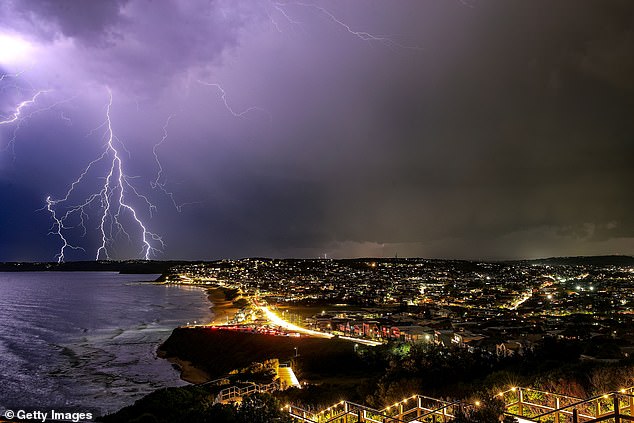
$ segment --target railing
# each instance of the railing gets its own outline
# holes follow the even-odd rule
[[[623,389],[619,391],[584,399],[576,397],[530,389],[518,387],[498,394],[505,402],[506,414],[526,420],[537,422],[560,423],[590,423],[597,422],[620,423],[624,421],[634,421],[634,388]]]
[[[244,387],[232,386],[224,389],[219,392],[214,401],[214,404],[219,403],[235,401],[243,397],[257,393],[266,393],[275,391],[280,388],[276,381],[268,384],[260,384],[252,383]]]
[[[454,417],[457,410],[460,406],[461,402],[450,402],[422,395],[413,395],[412,397],[406,398],[401,401],[387,407],[380,411],[406,422],[412,421],[427,422],[448,422]]]
[[[505,414],[518,418],[523,422],[556,423],[619,423],[634,422],[634,387],[585,399],[573,396],[520,387],[515,387],[506,391],[498,393],[497,397],[503,400],[505,405]],[[342,401],[318,412],[313,412],[291,405],[284,407],[295,420],[307,423],[441,423],[451,422],[460,408],[466,409],[479,406],[478,402],[471,404],[458,401],[451,402],[420,395],[413,396],[379,410],[347,401]]]
[[[227,384],[231,383],[229,379],[225,377],[221,378],[220,378],[196,384],[196,386],[201,386],[216,385],[218,386]]]
[[[518,387],[514,387],[506,391],[498,393],[498,397],[505,403],[505,410],[508,414],[523,417],[532,417],[556,410],[584,400],[581,398],[567,395],[551,393],[530,388]]]
[[[297,420],[308,423],[354,423],[358,422],[377,423],[404,423],[404,421],[392,416],[385,414],[378,410],[368,407],[347,401],[343,401],[316,413],[312,413],[295,406],[287,406],[290,415]]]
[[[347,401],[342,401],[318,412],[311,412],[292,405],[286,406],[290,415],[297,420],[308,423],[329,423],[333,422],[352,423],[356,422],[379,423],[400,423],[417,422],[444,423],[452,420],[461,404],[460,402],[449,402],[420,395],[415,395],[380,410]]]

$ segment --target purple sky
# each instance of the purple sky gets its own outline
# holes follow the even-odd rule
[[[63,245],[54,217],[46,210],[46,197],[60,201],[90,162],[100,157],[66,200],[51,204],[58,218],[74,209],[60,229],[70,246],[63,251],[65,260],[94,259],[100,246],[106,246],[99,258],[144,257],[143,231],[127,208],[105,208],[117,202],[121,190],[112,179],[111,190],[101,191],[113,161],[106,121],[110,87],[112,136],[125,174],[123,196],[145,226],[156,259],[209,259],[252,256],[295,257],[416,256],[458,258],[531,258],[557,255],[634,254],[633,196],[634,164],[634,5],[631,1],[387,0],[322,1],[144,0],[91,1],[71,0],[11,0],[0,3],[0,121],[10,121],[20,103],[46,90],[20,111],[20,119],[0,125],[0,260],[55,260]],[[82,214],[73,208],[92,198]],[[150,232],[162,237],[165,246],[150,238]]]

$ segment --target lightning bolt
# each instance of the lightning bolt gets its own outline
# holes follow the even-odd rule
[[[15,158],[15,141],[23,121],[31,117],[33,113],[26,117],[23,114],[24,110],[36,102],[39,96],[50,91],[45,90],[39,90],[30,99],[20,102],[10,116],[4,118],[4,120],[0,121],[0,126],[10,125],[16,123],[11,137],[2,151],[12,150],[10,151]]]
[[[52,218],[54,221],[53,226],[48,234],[54,234],[58,236],[62,240],[63,244],[61,248],[59,253],[55,257],[58,263],[64,262],[65,257],[64,253],[66,248],[86,251],[83,248],[76,246],[70,244],[61,230],[69,228],[64,227],[63,219],[58,218],[56,212],[53,208],[55,202],[51,200],[50,195],[46,199],[46,208],[51,214]]]
[[[151,188],[160,190],[168,197],[177,211],[181,212],[183,207],[189,205],[200,204],[200,202],[185,202],[179,204],[176,200],[173,192],[168,190],[166,186],[167,183],[164,176],[164,170],[158,152],[159,148],[163,145],[168,138],[169,134],[168,129],[171,122],[176,116],[176,114],[170,114],[167,118],[162,128],[163,134],[161,138],[153,147],[153,153],[158,171],[154,180],[150,182]],[[219,93],[223,104],[228,112],[233,116],[237,118],[243,118],[248,114],[252,112],[259,112],[264,114],[268,117],[269,123],[272,123],[272,115],[266,110],[260,107],[255,106],[251,106],[243,110],[239,111],[233,108],[230,104],[227,97],[227,93],[223,87],[218,83],[213,83],[197,80],[199,84],[215,88]],[[189,81],[187,85],[189,91]],[[150,210],[152,211],[152,205]]]
[[[129,187],[138,195],[129,183],[123,169],[122,161],[119,152],[115,146],[114,142],[116,138],[113,131],[110,113],[113,99],[111,90],[108,88],[109,99],[106,111],[107,139],[107,152],[111,153],[112,159],[111,166],[101,193],[102,204],[104,204],[103,213],[101,217],[101,223],[99,227],[101,234],[102,242],[96,253],[96,260],[99,260],[102,254],[108,259],[110,258],[108,252],[107,246],[110,240],[106,233],[106,223],[108,219],[121,231],[127,234],[119,219],[123,211],[127,210],[142,232],[142,254],[147,261],[152,254],[158,251],[152,244],[151,241],[158,241],[164,248],[164,244],[161,237],[149,231],[139,218],[137,212],[125,199],[125,187]],[[114,209],[111,200],[114,195],[116,200]],[[112,208],[115,212],[114,215],[109,216]],[[118,196],[115,195],[118,190]]]
[[[301,22],[296,20],[291,17],[283,8],[283,4],[279,3],[272,3],[274,9],[275,9],[291,24],[296,25],[300,25],[303,23]]]
[[[475,8],[475,3],[476,5],[477,0],[459,0],[459,2],[463,5],[471,8]]]
[[[69,250],[86,250],[73,242],[76,229],[80,229],[82,238],[88,234],[89,220],[96,214],[97,225],[89,230],[96,230],[99,242],[94,255],[96,260],[109,259],[121,237],[126,237],[132,243],[132,233],[141,237],[133,245],[140,245],[139,255],[147,260],[166,247],[161,236],[149,230],[140,212],[133,204],[142,203],[148,207],[150,219],[157,208],[133,184],[134,177],[126,174],[122,152],[127,152],[125,145],[115,134],[111,113],[113,102],[113,92],[108,88],[108,99],[105,109],[105,121],[88,134],[102,130],[103,151],[85,166],[78,177],[70,184],[63,197],[56,199],[49,195],[42,210],[46,210],[51,216],[52,224],[49,234],[57,237],[62,245],[54,258],[63,263]],[[315,4],[290,1],[286,3],[270,0],[266,13],[276,29],[281,32],[281,27],[272,16],[283,19],[291,25],[303,27],[303,23],[294,18],[291,7],[303,7],[315,10],[345,32],[365,42],[407,49],[420,49],[420,47],[401,44],[389,36],[375,34],[355,29],[326,8]],[[59,103],[25,114],[48,90],[35,91],[32,87],[27,92],[33,96],[18,104],[9,116],[0,116],[0,126],[15,126],[13,137],[8,145],[13,147],[16,134],[22,122],[37,113],[54,107]],[[159,151],[168,138],[169,125],[176,115],[169,115],[163,127],[163,136],[152,148],[157,168],[156,178],[150,182],[150,188],[162,191],[172,202],[179,213],[185,203],[178,205],[173,194],[167,189],[164,169],[159,157]],[[272,123],[272,115],[262,107],[251,106],[244,109],[234,109],[222,84],[196,80],[199,84],[212,88],[216,91],[226,110],[235,118],[245,118],[252,113],[264,113]],[[84,187],[90,183],[88,179],[96,174],[99,181],[98,186],[87,195],[82,194]],[[0,82],[20,76],[18,74],[1,74]],[[72,123],[62,110],[60,118],[71,125]],[[21,95],[17,98],[23,97],[23,90],[16,86]]]
[[[4,81],[4,79],[10,78],[12,79],[20,77],[20,75],[23,73],[21,72],[23,71],[12,74],[0,74],[0,82]]]
[[[61,111],[60,116],[60,118],[66,122],[67,122],[67,125],[72,126],[72,121],[69,117],[64,114],[64,111]]]
[[[168,136],[168,128],[171,120],[177,115],[171,113],[168,117],[165,123],[162,128],[163,132],[163,136],[159,142],[153,146],[153,152],[158,169],[157,175],[155,181],[151,183],[152,188],[156,188],[158,186],[162,186],[161,181],[163,172],[163,168],[158,156],[158,148],[164,143]]]
[[[156,177],[154,181],[150,182],[151,187],[154,189],[158,189],[164,193],[171,201],[178,212],[181,212],[183,206],[197,204],[197,202],[189,202],[178,204],[174,197],[174,193],[167,190],[165,179],[163,175],[164,171],[162,164],[159,158],[158,151],[159,147],[167,140],[169,134],[168,129],[170,123],[173,118],[175,118],[176,114],[170,114],[162,128],[163,132],[163,136],[153,147],[153,152],[156,164],[158,169]]]
[[[83,236],[87,235],[85,221],[89,218],[91,206],[99,208],[98,229],[100,244],[96,251],[95,259],[110,259],[110,251],[113,247],[118,236],[123,235],[132,240],[122,219],[126,216],[131,220],[132,224],[141,234],[141,256],[147,260],[160,251],[165,245],[160,236],[148,230],[147,226],[141,219],[139,213],[128,199],[131,195],[147,203],[151,214],[154,207],[146,196],[142,195],[130,182],[133,178],[125,174],[123,162],[119,149],[124,148],[122,143],[114,133],[111,112],[113,101],[112,91],[108,88],[108,102],[106,108],[106,120],[96,128],[105,128],[103,136],[105,140],[104,151],[84,168],[79,177],[72,182],[64,197],[57,199],[47,198],[45,207],[54,221],[50,233],[58,236],[62,243],[60,251],[56,256],[58,261],[64,261],[65,248],[82,249],[70,243],[63,231],[79,227],[83,229]],[[107,169],[103,183],[98,190],[77,204],[71,205],[71,198],[77,189],[99,163],[105,163]],[[78,218],[79,222],[75,227],[65,222]],[[56,208],[61,208],[66,211],[60,214]]]
[[[41,89],[37,90],[26,80],[22,79],[20,84],[15,83],[3,84],[0,88],[2,91],[8,88],[14,89],[19,96],[23,97],[26,91],[32,93],[31,96],[17,104],[11,113],[4,116],[0,116],[0,126],[13,126],[13,132],[11,137],[7,143],[2,149],[2,151],[12,150],[11,151],[15,160],[15,143],[19,132],[23,124],[37,114],[50,110],[60,105],[73,100],[76,96],[68,98],[45,105],[35,107],[34,105],[40,101],[40,97],[53,91],[46,89]],[[8,78],[15,79],[20,77],[24,71],[12,74],[0,74],[0,83]],[[71,120],[65,116],[62,109],[60,118],[71,124]]]
[[[275,28],[279,33],[281,33],[283,32],[277,22],[267,10],[266,13],[270,21]]]
[[[266,110],[260,107],[255,106],[251,106],[241,111],[236,111],[229,103],[227,99],[227,93],[221,85],[217,83],[213,83],[197,80],[197,82],[203,85],[213,87],[217,89],[220,93],[220,97],[225,107],[234,117],[241,118],[251,112],[257,111],[263,113],[268,116],[270,122],[272,122],[272,117],[270,113]]]
[[[34,94],[30,99],[22,101],[16,108],[13,113],[9,117],[4,119],[5,120],[0,121],[0,125],[5,125],[13,123],[20,120],[23,110],[36,102],[38,97],[43,94],[48,92],[48,90],[41,90]]]
[[[294,26],[298,26],[303,29],[302,22],[296,20],[289,15],[280,3],[273,2],[269,2],[270,7],[278,12],[289,24]],[[283,32],[278,22],[269,11],[270,10],[265,10],[266,15],[273,26],[279,33]]]
[[[15,159],[15,142],[23,123],[39,113],[50,110],[62,104],[72,100],[75,97],[55,102],[47,106],[43,106],[27,112],[33,105],[37,103],[40,96],[51,92],[51,90],[34,90],[31,86],[32,96],[20,102],[8,116],[3,116],[0,121],[0,126],[13,126],[13,132],[11,137],[7,143],[2,149],[2,151],[10,150]],[[14,74],[4,74],[0,75],[0,82],[6,78],[15,78],[19,77],[21,73]],[[10,87],[15,89],[22,94],[23,89],[16,84]]]
[[[284,12],[285,8],[291,5],[295,5],[314,9],[321,13],[334,23],[342,28],[347,32],[360,40],[368,42],[377,42],[389,47],[397,47],[403,49],[423,50],[420,46],[403,44],[398,42],[391,37],[383,35],[376,35],[369,32],[357,30],[353,29],[350,25],[343,21],[330,11],[324,7],[312,3],[296,2],[283,3],[279,2],[273,2],[272,4],[290,23],[299,23],[296,21],[291,19],[288,13]]]
[[[183,207],[189,205],[200,204],[200,202],[193,202],[177,203],[173,192],[166,189],[166,181],[164,177],[164,169],[160,160],[158,152],[159,148],[163,145],[168,138],[169,134],[168,129],[171,122],[177,114],[170,114],[167,118],[162,128],[163,134],[161,138],[153,147],[153,153],[157,167],[157,171],[156,178],[149,183],[153,189],[157,189],[163,192],[170,200],[178,212],[181,212]],[[272,123],[272,116],[268,111],[260,107],[255,106],[251,106],[243,110],[239,111],[235,109],[231,106],[227,97],[227,93],[221,84],[207,82],[200,80],[196,80],[199,84],[215,88],[219,93],[223,104],[228,112],[233,116],[237,118],[243,118],[248,114],[252,112],[259,112],[264,114],[268,117],[269,123]]]

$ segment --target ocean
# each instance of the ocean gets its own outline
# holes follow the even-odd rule
[[[173,328],[188,322],[209,322],[213,317],[204,290],[194,287],[161,285],[143,282],[155,280],[159,275],[123,275],[107,272],[25,272],[21,273],[0,273],[0,417],[5,410],[28,407],[42,409],[89,409],[102,414],[118,410],[158,388],[184,385],[177,372],[168,361],[156,357],[156,350],[159,344],[169,336]]]

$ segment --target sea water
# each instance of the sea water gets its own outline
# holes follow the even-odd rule
[[[81,410],[85,408],[95,410],[101,414],[118,410],[158,388],[183,385],[178,373],[168,361],[156,357],[157,346],[167,338],[175,327],[190,322],[208,322],[213,318],[204,291],[196,287],[162,285],[145,282],[154,280],[159,275],[123,275],[107,272],[24,272],[20,273],[0,273],[0,412],[18,407],[28,407],[40,409],[60,408]]]

